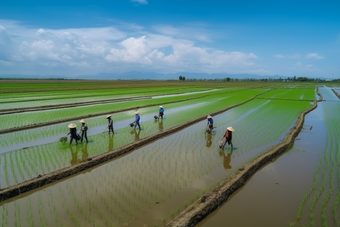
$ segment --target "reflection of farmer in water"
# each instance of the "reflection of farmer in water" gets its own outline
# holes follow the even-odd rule
[[[140,137],[140,130],[136,131],[135,129],[134,131],[135,137],[134,141],[139,141],[140,140],[139,135]]]
[[[86,144],[82,144],[82,160],[86,160],[88,158],[88,154],[87,147],[88,143],[84,143]]]
[[[212,134],[205,134],[206,140],[206,147],[209,148],[211,147],[212,143]]]
[[[113,142],[114,134],[109,134],[108,139],[109,137],[109,151],[113,150]]]
[[[227,157],[224,152],[225,151],[221,151],[219,152],[220,156],[223,156],[223,165],[225,169],[225,170],[229,170],[233,167],[230,165],[232,152],[228,152],[228,153]]]
[[[75,151],[74,148],[71,146],[68,147],[70,147],[71,157],[72,158],[70,162],[71,166],[77,164],[78,160],[77,159],[78,146],[77,146]]]
[[[163,130],[163,120],[161,120],[158,122],[159,126],[159,131],[162,132]]]

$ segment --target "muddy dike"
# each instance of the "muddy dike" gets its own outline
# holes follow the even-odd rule
[[[334,90],[336,89],[331,89],[336,96],[340,99],[340,95]]]
[[[84,160],[73,166],[68,167],[54,171],[50,173],[38,176],[32,179],[6,188],[0,189],[0,202],[4,201],[27,192],[31,191],[66,178],[77,174],[104,163],[108,161],[119,157],[125,155],[130,152],[156,140],[169,135],[201,121],[206,119],[206,115],[200,117],[173,127],[164,131],[153,134],[140,140],[119,148],[96,156],[91,157],[86,160]],[[263,93],[260,93],[250,99],[240,103],[228,107],[210,114],[213,116],[224,112],[235,107],[242,105],[252,100]]]
[[[292,147],[295,139],[298,135],[303,127],[305,114],[306,115],[317,107],[317,102],[324,100],[317,88],[317,93],[320,97],[318,101],[314,101],[314,105],[310,108],[302,112],[298,118],[294,126],[286,136],[283,141],[273,147],[268,151],[242,166],[232,175],[218,186],[200,197],[200,198],[167,224],[166,227],[191,227],[196,225],[225,202],[235,192],[247,183],[247,182],[256,172],[267,164],[272,162]]]

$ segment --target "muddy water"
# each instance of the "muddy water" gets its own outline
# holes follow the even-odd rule
[[[266,166],[252,177],[247,184],[234,195],[223,205],[204,220],[196,226],[202,227],[219,226],[282,226],[312,226],[332,226],[340,226],[339,218],[340,210],[339,201],[340,181],[339,168],[340,164],[339,145],[333,138],[333,147],[328,146],[330,138],[329,132],[331,129],[325,125],[325,119],[329,119],[334,112],[334,106],[338,106],[338,112],[340,101],[330,103],[327,101],[319,104],[318,108],[306,116],[303,130],[298,136],[292,149],[272,163]],[[327,87],[320,89],[323,96],[330,100],[336,100]],[[333,163],[335,176],[331,178],[332,172],[329,166],[324,168],[325,164],[319,163]],[[340,135],[339,129],[334,129],[331,134]],[[303,199],[309,190],[311,195],[307,197],[306,202]],[[332,157],[322,162],[323,156]],[[314,198],[317,198],[317,202],[313,205]],[[316,196],[319,191],[321,196]],[[297,219],[300,213],[301,218]]]
[[[260,100],[254,100],[246,104],[214,117],[215,132],[211,135],[205,135],[206,120],[185,129],[180,132],[157,141],[123,157],[86,172],[43,189],[8,202],[0,207],[0,212],[9,226],[14,226],[17,221],[23,226],[144,226],[162,226],[195,200],[206,191],[228,176],[242,164],[254,156],[269,149],[271,145],[277,143],[290,128],[297,116],[285,112],[285,108],[279,109],[278,115],[267,115],[266,111],[272,112],[273,107],[277,107],[284,102]],[[225,130],[230,124],[237,130],[234,135],[233,142],[236,149],[231,152],[230,147],[221,152],[218,146],[218,141]],[[278,119],[283,119],[283,116],[291,116],[290,118],[278,123]],[[251,110],[261,105],[255,112]],[[257,133],[258,128],[263,132]]]

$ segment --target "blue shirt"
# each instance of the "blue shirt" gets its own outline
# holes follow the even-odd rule
[[[159,113],[163,113],[164,111],[163,107],[162,109],[161,107],[159,110]]]
[[[212,118],[208,118],[208,122],[211,123],[213,123],[213,119]]]
[[[137,114],[136,113],[135,120],[137,122],[141,121],[140,120],[140,116]]]

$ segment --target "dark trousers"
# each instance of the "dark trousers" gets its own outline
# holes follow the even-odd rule
[[[110,132],[114,133],[113,126],[112,125],[108,127],[109,131],[110,134]]]
[[[86,142],[88,142],[87,133],[87,131],[82,131],[81,140],[82,143],[83,141],[84,136],[86,140]]]
[[[134,126],[135,130],[137,125],[140,131],[140,129],[141,129],[139,121],[137,122],[135,122],[135,128]]]
[[[226,138],[224,145],[223,143],[223,148],[227,143],[231,145],[231,148],[233,148],[233,145],[231,140],[227,140]]]
[[[70,138],[70,143],[71,145],[74,138],[76,142],[76,144],[78,144],[77,139],[76,137],[72,136]]]

